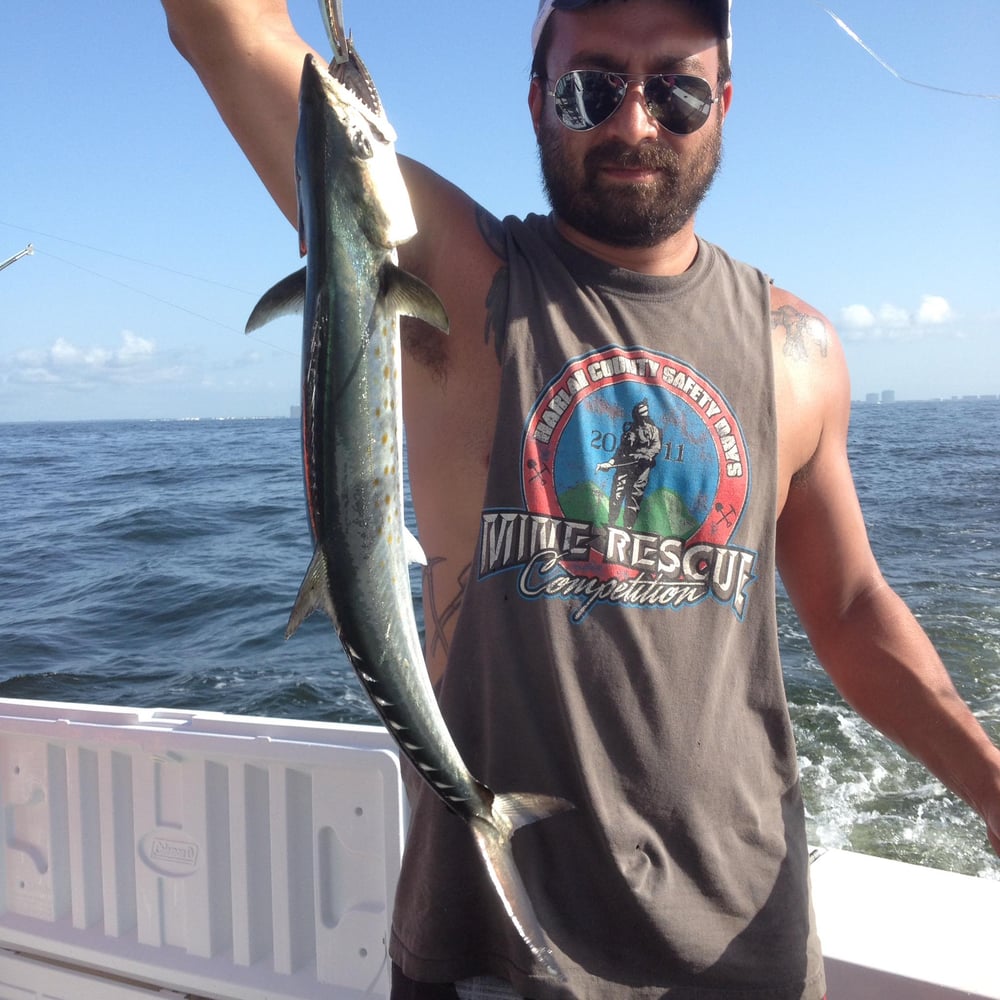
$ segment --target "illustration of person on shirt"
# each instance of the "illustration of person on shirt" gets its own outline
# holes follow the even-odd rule
[[[625,422],[617,449],[612,459],[597,466],[597,472],[615,470],[609,497],[608,526],[616,526],[624,503],[623,527],[630,530],[635,524],[649,479],[662,445],[661,431],[649,417],[649,409],[646,400],[642,400],[632,409],[632,421]]]

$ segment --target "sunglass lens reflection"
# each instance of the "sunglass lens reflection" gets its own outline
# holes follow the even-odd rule
[[[597,71],[574,71],[566,74],[557,81],[553,95],[558,116],[565,126],[573,130],[582,131],[594,128],[606,121],[621,105],[627,90],[627,80],[614,74]],[[650,112],[665,129],[676,134],[690,134],[702,126],[708,118],[712,101],[711,88],[707,82],[697,77],[679,76],[652,76],[644,79],[644,96]]]
[[[610,117],[622,102],[626,88],[618,78],[599,72],[577,71],[565,75],[557,82],[554,94],[558,116],[567,127],[576,130],[587,130],[598,126]]]
[[[706,121],[711,109],[712,94],[707,82],[695,77],[654,77],[647,81],[644,89],[650,113],[668,130],[677,134],[689,134],[700,128]]]

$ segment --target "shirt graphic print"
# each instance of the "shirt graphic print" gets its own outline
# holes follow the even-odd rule
[[[518,572],[518,592],[526,599],[558,599],[570,602],[572,620],[579,622],[598,604],[682,610],[710,599],[730,607],[740,621],[744,617],[757,561],[757,552],[738,546],[738,531],[752,487],[750,461],[737,416],[709,380],[677,358],[648,349],[612,347],[572,359],[541,392],[524,425],[520,469],[523,509],[485,511],[482,519],[478,573],[480,579],[500,572]]]

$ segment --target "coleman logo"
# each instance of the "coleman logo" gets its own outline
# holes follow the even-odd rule
[[[199,867],[200,853],[199,844],[186,838],[177,831],[160,828],[145,835],[138,844],[138,852],[145,864],[159,875],[171,877],[183,877],[193,874]]]
[[[194,867],[197,863],[198,851],[197,845],[169,840],[157,836],[151,843],[151,858],[160,862],[167,861]]]

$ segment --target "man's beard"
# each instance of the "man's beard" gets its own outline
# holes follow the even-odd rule
[[[669,146],[647,142],[635,148],[615,139],[592,148],[584,157],[582,168],[571,160],[561,141],[567,135],[563,125],[545,123],[539,129],[539,154],[544,185],[550,203],[557,217],[584,235],[603,243],[621,248],[651,248],[679,232],[693,216],[712,184],[721,163],[721,130],[717,125],[705,127],[711,130],[704,144],[683,164],[679,153]],[[649,169],[658,171],[658,180],[650,183],[631,184],[603,181],[600,170],[605,166]]]

